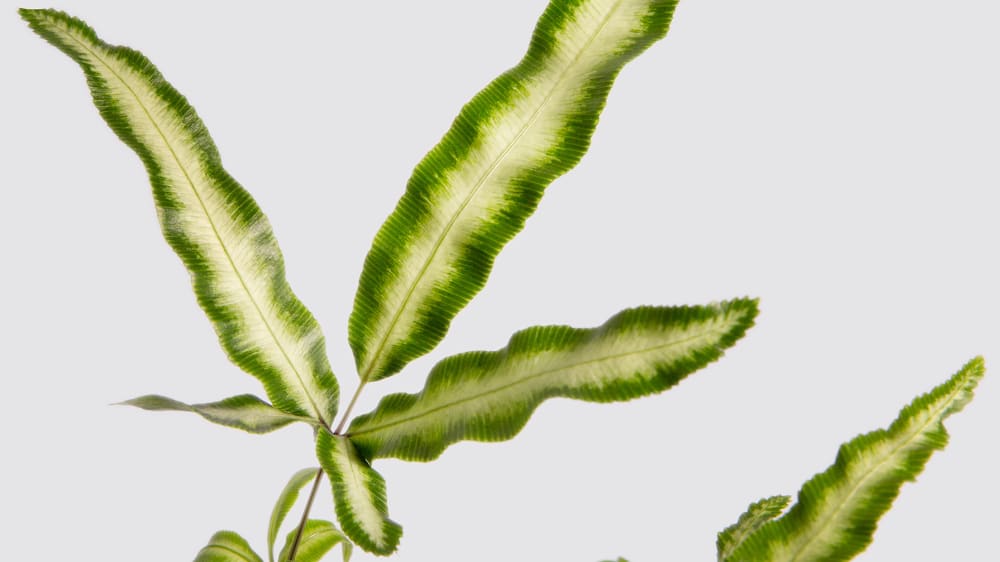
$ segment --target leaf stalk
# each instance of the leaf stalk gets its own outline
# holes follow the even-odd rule
[[[308,518],[312,506],[323,474],[323,468],[318,469],[299,525],[294,539],[289,551],[287,562],[294,562]]]
[[[359,397],[362,390],[365,386],[366,382],[362,381],[357,388],[350,401],[345,409],[340,421],[333,433],[335,435],[341,435],[349,416]]]

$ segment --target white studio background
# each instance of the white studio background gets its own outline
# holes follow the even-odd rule
[[[369,387],[357,411],[367,412],[385,392],[418,390],[429,367],[452,352],[502,347],[513,330],[539,324],[597,325],[621,308],[642,304],[695,304],[750,294],[762,298],[758,324],[725,358],[660,396],[610,406],[559,400],[546,402],[516,439],[502,444],[458,443],[433,463],[376,462],[388,483],[391,515],[405,527],[397,561],[593,561],[623,555],[633,562],[713,560],[715,535],[760,496],[795,492],[803,481],[832,462],[840,442],[890,422],[902,406],[981,353],[991,368],[970,408],[950,420],[952,442],[900,496],[860,561],[982,560],[994,551],[1000,417],[1000,224],[1000,156],[999,6],[982,0],[925,1],[688,0],[679,6],[670,35],[622,72],[585,160],[553,185],[523,233],[501,253],[489,285],[456,320],[443,345],[396,377]],[[0,455],[0,558],[15,560],[189,561],[216,529],[236,529],[262,552],[271,504],[293,471],[315,464],[305,427],[257,437],[209,424],[193,415],[143,412],[107,404],[151,392],[195,403],[258,390],[257,382],[228,363],[190,291],[186,273],[159,235],[144,169],[99,119],[76,64],[32,34],[7,2],[0,14],[0,149],[0,233],[3,255],[0,300],[4,376]],[[413,166],[442,135],[463,103],[521,56],[545,1],[287,2],[278,5],[183,1],[152,3],[52,0],[54,6],[84,18],[108,41],[141,49],[194,105],[212,132],[228,167],[268,213],[285,254],[291,285],[324,326],[332,364],[348,397],[356,381],[345,326],[362,262],[373,234],[393,207]],[[327,494],[313,515],[333,518]]]

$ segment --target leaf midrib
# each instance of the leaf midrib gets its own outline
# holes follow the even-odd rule
[[[542,110],[548,103],[565,79],[594,41],[603,31],[611,17],[625,0],[617,0],[602,21],[600,26],[573,58],[573,62],[560,74],[554,85],[515,136],[503,149],[477,181],[473,188],[453,215],[436,241],[428,257],[424,262],[417,276],[408,289],[405,297],[395,313],[361,379],[364,382],[368,382],[373,371],[386,351],[386,346],[402,315],[403,311],[407,309],[417,287],[427,272],[458,219],[514,147],[537,120]]]
[[[190,176],[186,168],[177,155],[168,139],[137,93],[123,77],[96,52],[75,36],[72,29],[63,28],[67,37],[71,39],[98,61],[129,91],[158,134],[177,165],[195,196],[228,262],[247,296],[275,344],[301,385],[303,393],[313,409],[318,420],[327,428],[328,424],[307,388],[301,375],[281,343],[260,307],[249,290],[241,272],[237,267],[212,218],[202,197]]]
[[[507,384],[464,398],[458,399],[405,418],[369,427],[359,431],[346,433],[349,438],[384,431],[388,428],[413,421],[462,404],[506,391],[511,388],[560,371],[577,368],[596,363],[618,359],[625,357],[650,353],[667,347],[683,345],[697,339],[706,337],[706,334],[699,334],[690,337],[651,347],[602,357],[546,370],[521,378]]]
[[[827,527],[846,506],[852,503],[853,497],[864,487],[864,483],[880,470],[883,465],[895,457],[900,450],[907,447],[931,425],[943,423],[941,412],[954,402],[957,396],[962,393],[965,388],[964,384],[956,384],[956,388],[934,413],[927,423],[921,425],[904,441],[896,447],[862,477],[846,497],[829,516],[825,517],[818,532],[813,534],[801,547],[794,552],[787,562],[795,562],[802,553],[820,536],[824,535]],[[964,376],[961,382],[965,382]]]

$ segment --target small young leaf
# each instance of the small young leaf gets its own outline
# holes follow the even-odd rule
[[[453,318],[484,286],[496,256],[532,215],[547,185],[576,165],[587,149],[612,83],[624,65],[666,34],[677,0],[553,0],[539,19],[527,53],[519,64],[494,80],[462,109],[449,131],[416,167],[400,202],[379,231],[365,263],[349,325],[349,338],[363,384],[397,373],[407,362],[428,352],[443,338]]]
[[[850,560],[870,544],[879,519],[891,506],[904,482],[912,480],[921,472],[934,451],[944,448],[949,438],[942,421],[962,409],[973,397],[973,391],[984,374],[984,364],[981,357],[972,360],[946,382],[907,405],[887,430],[879,430],[856,437],[841,447],[833,465],[804,484],[799,492],[797,502],[784,516],[763,525],[740,545],[725,561],[732,562],[835,562]]]
[[[236,533],[231,531],[220,531],[212,536],[207,546],[201,549],[193,562],[262,562],[261,558],[252,550],[246,540]]]
[[[271,432],[294,422],[317,423],[315,419],[284,413],[251,394],[233,396],[217,402],[190,405],[159,395],[145,395],[119,403],[121,405],[129,405],[152,411],[184,411],[197,413],[207,420],[218,424],[243,430],[252,433],[261,434]]]
[[[780,515],[792,500],[789,496],[778,495],[763,499],[751,504],[745,513],[740,516],[739,520],[719,533],[717,539],[717,560],[721,562],[727,558],[747,537],[767,522]]]
[[[282,523],[287,514],[294,504],[302,488],[317,478],[318,468],[307,468],[299,471],[293,475],[279,496],[273,509],[269,524],[268,535],[268,553],[270,562],[274,561],[273,552],[274,544]]]
[[[434,367],[422,392],[415,394],[392,394],[382,399],[375,411],[355,418],[347,433],[364,458],[394,457],[406,460],[428,461],[440,455],[447,446],[460,440],[501,441],[513,437],[525,424],[534,410],[544,399],[560,396],[595,402],[622,401],[667,390],[691,373],[720,357],[752,324],[757,311],[756,300],[743,299],[706,306],[684,307],[644,307],[622,311],[595,329],[579,329],[563,326],[534,327],[514,334],[506,348],[493,352],[471,352],[447,358]]]
[[[394,552],[400,540],[402,527],[388,518],[385,481],[365,460],[360,457],[351,442],[343,436],[333,435],[325,431],[320,431],[317,440],[317,455],[323,468],[331,481],[336,512],[343,531],[353,542],[368,552],[384,555]]]
[[[262,381],[274,406],[292,415],[312,417],[327,426],[337,411],[338,385],[327,360],[324,339],[315,319],[292,292],[285,278],[283,259],[270,225],[252,197],[223,169],[220,156],[202,121],[184,97],[170,85],[147,58],[135,50],[103,43],[85,22],[56,10],[19,10],[32,29],[79,64],[85,73],[96,107],[113,131],[138,154],[148,171],[163,234],[189,270],[198,302],[211,320],[224,350],[235,364]]]
[[[294,562],[317,562],[339,542],[342,547],[343,562],[349,562],[353,548],[352,543],[331,522],[323,520],[308,520],[299,543]],[[296,529],[288,534],[284,545],[278,557],[278,562],[288,562],[288,556],[298,530]]]

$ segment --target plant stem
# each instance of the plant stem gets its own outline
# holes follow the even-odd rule
[[[340,421],[333,433],[336,435],[340,435],[342,430],[343,430],[349,415],[354,407],[359,396],[366,383],[365,382],[361,382],[355,392],[351,400],[346,408]]]
[[[293,562],[297,553],[308,517],[323,474],[323,470],[321,467],[318,471],[314,480],[312,489],[309,496],[299,525],[294,539],[289,551],[287,562]]]
[[[294,562],[308,518],[313,503],[324,471],[321,467],[317,472],[314,482],[292,544],[289,550],[289,554],[287,562]],[[358,387],[344,412],[342,417],[336,429],[333,433],[339,435],[347,421],[348,417],[366,383],[362,382]]]

